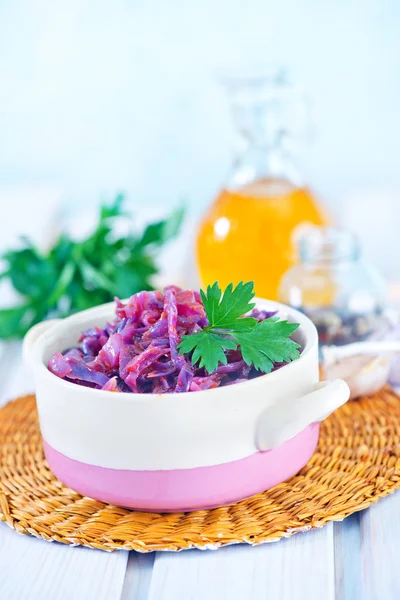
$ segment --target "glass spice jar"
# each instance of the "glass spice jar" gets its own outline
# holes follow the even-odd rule
[[[362,260],[360,244],[353,234],[343,229],[314,227],[298,241],[299,264],[289,269],[282,278],[279,289],[279,300],[296,308],[308,315],[317,327],[321,344],[329,344],[341,345],[366,339],[377,330],[382,323],[386,302],[386,287],[383,280],[373,267]]]

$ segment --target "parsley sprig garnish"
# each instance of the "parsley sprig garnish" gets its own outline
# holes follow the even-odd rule
[[[8,281],[20,297],[20,305],[0,309],[0,339],[22,337],[31,326],[45,318],[62,317],[113,300],[114,296],[124,298],[140,291],[154,289],[153,278],[158,272],[158,256],[163,245],[178,234],[183,218],[183,209],[178,209],[164,220],[151,223],[142,231],[134,232],[135,219],[123,208],[124,197],[120,193],[112,204],[101,206],[97,226],[91,234],[78,242],[66,233],[61,234],[47,251],[41,251],[27,238],[22,238],[23,248],[16,250],[11,250],[2,255],[4,270],[0,274],[0,280]]]
[[[201,291],[201,296],[209,324],[200,332],[190,335],[184,335],[178,349],[182,355],[191,353],[191,362],[205,368],[208,373],[215,371],[220,363],[227,364],[226,350],[236,350],[239,346],[244,361],[249,365],[267,374],[272,370],[274,363],[291,362],[299,357],[299,345],[290,337],[300,324],[281,320],[277,317],[271,317],[259,322],[257,319],[245,315],[255,307],[254,298],[254,282],[240,283],[235,287],[230,283],[223,293],[217,282],[212,285],[207,287],[207,292]]]

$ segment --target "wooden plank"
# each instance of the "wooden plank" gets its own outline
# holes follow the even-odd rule
[[[28,536],[22,536],[1,523],[0,528],[0,598],[10,600],[37,600],[41,599],[62,600],[80,599],[91,600],[120,600],[124,582],[128,553],[123,551],[110,553],[80,547],[73,548],[56,543],[51,543]]]
[[[180,554],[168,553],[156,553],[149,595],[149,600],[222,600],[258,600],[262,598],[274,600],[334,600],[334,561],[333,528],[331,524],[322,529],[299,534],[289,539],[252,548],[244,545],[228,547],[215,551],[186,551]]]
[[[399,565],[400,535],[400,492],[397,491],[392,495],[379,501],[367,510],[362,512],[360,516],[360,525],[362,541],[362,578],[363,592],[360,597],[364,600],[398,600],[400,596],[400,580]]]
[[[143,554],[132,551],[129,556],[121,600],[146,600],[148,597],[151,580],[155,554],[151,553]]]
[[[355,513],[342,522],[334,523],[334,550],[335,572],[335,596],[336,600],[352,600],[361,599],[362,583],[361,573],[362,569],[361,539],[360,524],[360,517],[359,513]]]

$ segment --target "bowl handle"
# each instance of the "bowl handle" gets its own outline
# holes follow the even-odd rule
[[[47,331],[56,323],[60,321],[60,319],[51,319],[49,320],[43,321],[31,327],[25,335],[23,341],[22,351],[24,363],[28,366],[28,368],[32,369],[34,349],[34,346],[39,338]]]
[[[350,393],[348,385],[342,380],[337,379],[332,381],[326,381],[316,384],[313,391],[297,399],[292,397],[288,398],[269,407],[262,414],[257,423],[256,440],[256,445],[259,450],[266,450],[279,446],[299,433],[312,423],[319,422],[323,420],[349,399]]]

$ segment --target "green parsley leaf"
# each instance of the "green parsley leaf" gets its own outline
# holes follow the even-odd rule
[[[19,335],[34,322],[35,312],[33,308],[29,305],[25,305],[17,307],[0,310],[0,337],[3,339],[11,339]]]
[[[192,335],[184,336],[179,347],[180,351],[184,354],[193,351],[192,358],[192,363],[195,364],[200,361],[199,366],[204,367],[209,373],[215,370],[219,363],[227,364],[227,358],[223,349],[234,349],[238,346],[234,341],[209,331],[204,331]]]
[[[100,211],[100,223],[104,222],[111,218],[122,216],[124,214],[123,209],[124,195],[120,192],[116,197],[113,203],[109,205],[105,205],[101,206]]]
[[[207,295],[201,290],[201,296],[210,325],[215,329],[231,329],[235,324],[237,319],[255,307],[255,303],[250,302],[255,295],[254,290],[254,282],[249,282],[245,284],[241,281],[234,289],[232,283],[229,284],[223,293],[217,282],[207,288]],[[247,324],[251,325],[251,321],[247,321]]]
[[[147,226],[143,233],[142,237],[137,241],[137,247],[142,248],[151,245],[161,245],[176,235],[180,229],[184,215],[184,208],[180,208],[171,215],[169,219],[153,223]]]
[[[287,362],[297,359],[300,355],[298,349],[300,346],[289,337],[299,326],[299,324],[294,324],[287,321],[280,321],[273,318],[259,322],[254,330],[250,332],[240,332],[234,333],[234,337],[239,344],[243,359],[246,363],[265,373],[269,373],[272,369],[274,363]]]
[[[209,324],[201,332],[191,335],[184,336],[178,348],[181,354],[191,354],[191,360],[194,365],[198,364],[210,373],[216,370],[219,364],[227,364],[226,350],[240,348],[244,361],[249,365],[265,373],[270,373],[275,362],[289,362],[299,357],[299,345],[289,337],[300,325],[286,321],[280,321],[278,317],[272,317],[260,322],[255,318],[243,316],[256,305],[252,302],[254,295],[254,282],[245,283],[241,282],[234,288],[233,284],[229,284],[223,293],[216,281],[212,286],[208,286],[206,292],[201,290],[201,296]]]

